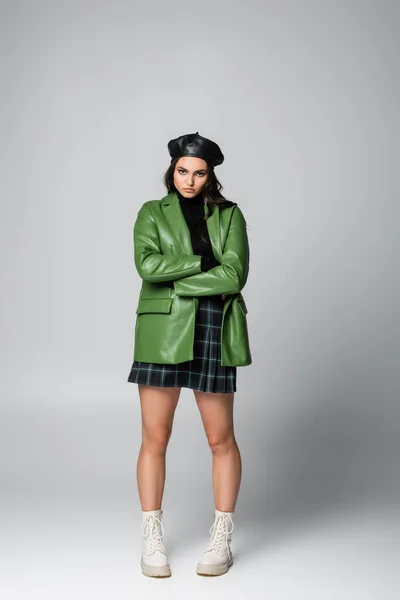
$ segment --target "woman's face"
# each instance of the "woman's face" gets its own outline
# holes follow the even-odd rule
[[[200,158],[189,156],[184,156],[179,158],[175,166],[174,175],[174,184],[177,190],[186,198],[197,196],[205,186],[208,176],[209,168],[206,161]]]

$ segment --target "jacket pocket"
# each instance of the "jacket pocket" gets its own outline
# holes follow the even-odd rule
[[[173,298],[153,298],[149,299],[140,299],[136,310],[136,314],[147,313],[170,313],[171,309]]]
[[[248,313],[248,310],[245,302],[243,298],[239,299],[237,302],[244,316],[245,315]]]

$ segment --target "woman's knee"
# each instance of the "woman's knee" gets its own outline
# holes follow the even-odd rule
[[[154,425],[150,427],[143,427],[142,446],[149,452],[153,454],[165,454],[171,434],[171,428],[167,426],[158,425]]]
[[[231,451],[236,445],[236,441],[232,430],[224,433],[216,432],[211,433],[207,435],[208,443],[211,450],[213,454],[225,454]]]

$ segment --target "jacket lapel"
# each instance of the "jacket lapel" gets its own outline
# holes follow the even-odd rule
[[[161,208],[182,249],[185,254],[193,254],[193,251],[189,229],[179,203],[179,198],[175,192],[171,192],[161,200]],[[218,260],[221,260],[221,254],[222,252],[221,245],[220,222],[219,207],[209,207],[205,204],[205,214],[209,215],[206,224],[214,254]]]

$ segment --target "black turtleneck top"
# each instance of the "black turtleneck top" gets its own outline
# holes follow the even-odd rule
[[[193,251],[194,254],[202,256],[201,263],[202,272],[208,270],[221,264],[215,257],[213,253],[208,231],[204,218],[205,214],[204,207],[204,201],[201,193],[194,197],[185,198],[177,189],[176,192],[179,199],[180,206],[184,216],[190,232]]]

